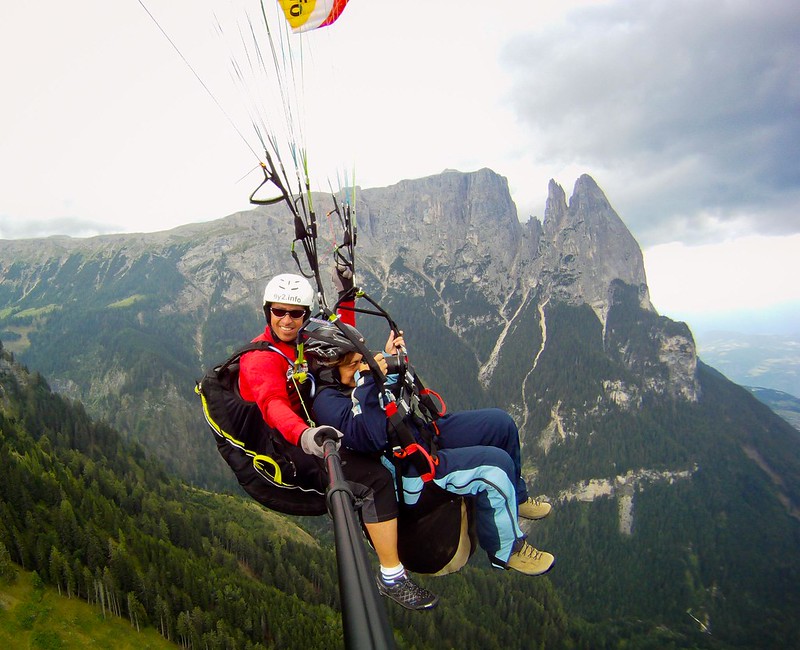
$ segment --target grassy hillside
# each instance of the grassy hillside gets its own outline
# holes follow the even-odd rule
[[[17,579],[11,582],[0,578],[0,647],[10,650],[22,649],[61,650],[83,650],[87,648],[105,648],[117,650],[162,650],[173,649],[178,647],[164,638],[152,627],[140,625],[138,630],[134,622],[104,612],[101,606],[88,604],[85,600],[61,596],[56,589],[44,586],[37,574],[17,569]]]

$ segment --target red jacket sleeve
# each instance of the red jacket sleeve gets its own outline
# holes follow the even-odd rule
[[[298,446],[301,433],[309,426],[299,414],[302,408],[299,396],[295,394],[290,396],[286,377],[288,365],[286,360],[278,353],[266,351],[255,351],[244,354],[240,361],[239,387],[242,398],[257,404],[267,424],[278,431],[285,439]]]
[[[352,309],[355,304],[353,300],[341,302],[339,309],[337,309],[337,314],[343,323],[355,327],[356,325],[355,311]]]

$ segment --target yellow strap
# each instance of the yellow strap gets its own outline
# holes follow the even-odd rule
[[[257,454],[244,446],[244,443],[222,429],[211,416],[208,409],[207,400],[198,387],[196,387],[196,391],[201,397],[206,421],[217,434],[231,442],[246,452],[249,455],[253,457],[253,465],[255,469],[270,476],[269,465],[273,468],[272,479],[277,483],[283,485],[281,469],[275,460],[269,456]]]
[[[255,455],[253,459],[253,466],[259,471],[269,474],[269,472],[265,465],[269,465],[273,468],[274,472],[272,476],[275,481],[280,484],[282,483],[282,477],[280,468],[274,459],[268,456],[262,455]]]

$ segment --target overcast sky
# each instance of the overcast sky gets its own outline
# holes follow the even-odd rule
[[[337,23],[308,37],[312,56],[306,63],[306,139],[320,189],[327,190],[333,167],[355,169],[356,184],[372,188],[452,169],[471,171],[487,166],[507,177],[522,220],[543,214],[548,181],[553,178],[570,194],[577,176],[588,172],[597,182],[643,248],[652,298],[661,314],[697,323],[743,309],[764,313],[772,307],[800,320],[800,15],[796,1],[660,0],[488,2],[483,0],[352,0]],[[253,145],[233,129],[242,98],[209,82],[228,64],[212,53],[200,0],[142,0],[211,89],[221,111],[137,0],[76,0],[66,3],[3,0],[0,10],[0,238],[165,230],[180,224],[218,218],[243,208],[255,183]],[[214,0],[214,7],[225,12],[225,0]]]

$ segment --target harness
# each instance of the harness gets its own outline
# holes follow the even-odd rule
[[[238,390],[239,362],[242,355],[254,351],[267,351],[279,354],[287,361],[287,380],[292,380],[293,361],[269,341],[259,341],[241,347],[222,363],[207,371],[202,379],[196,383],[195,392],[201,399],[205,419],[215,436],[219,452],[232,469],[243,489],[252,497],[270,509],[293,515],[321,515],[327,512],[324,494],[327,478],[321,461],[286,441],[279,432],[267,425],[257,404],[243,399]]]
[[[396,465],[402,465],[401,460],[413,463],[423,481],[427,482],[433,479],[438,461],[436,457],[436,436],[438,432],[434,421],[445,414],[446,408],[442,399],[436,392],[427,388],[417,376],[405,353],[391,357],[399,379],[392,390],[387,383],[387,378],[364,343],[351,335],[337,314],[324,310],[328,317],[327,321],[335,325],[361,355],[364,361],[369,366],[383,404],[388,426],[389,450]],[[387,319],[395,333],[399,333],[397,326],[383,309],[360,289],[357,296],[370,302],[378,311],[352,307],[345,308],[356,312],[380,315]],[[424,444],[420,444],[410,423],[414,422],[422,435]],[[339,304],[351,298],[347,295],[340,298]],[[299,343],[298,361],[302,356],[302,347]],[[313,317],[311,321],[321,322]],[[438,406],[433,396],[439,401]]]
[[[406,358],[399,374],[397,394],[384,387],[383,396],[395,398],[385,403],[385,410],[389,426],[389,445],[393,458],[401,461],[410,458],[420,472],[420,476],[424,482],[432,481],[438,461],[436,454],[438,449],[437,440],[439,432],[435,421],[446,413],[446,407],[440,396],[423,385]],[[419,444],[413,433],[412,422],[423,439],[424,444]],[[435,405],[431,395],[436,395],[441,405],[441,412]]]

